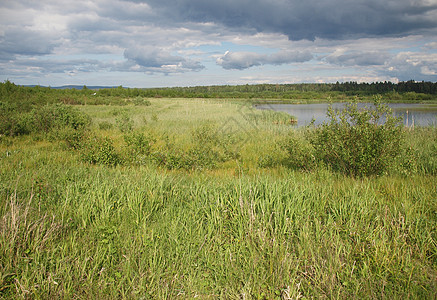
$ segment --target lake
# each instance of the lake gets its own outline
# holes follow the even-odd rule
[[[257,109],[266,110],[283,111],[297,118],[297,126],[306,126],[314,119],[317,126],[328,120],[326,115],[329,105],[328,103],[315,103],[313,104],[259,104],[255,106]],[[427,104],[393,103],[387,104],[396,116],[403,116],[405,126],[424,126],[437,125],[437,104]],[[345,108],[346,103],[333,103],[332,106],[334,110],[341,110]],[[358,103],[358,107],[373,107],[373,103]]]

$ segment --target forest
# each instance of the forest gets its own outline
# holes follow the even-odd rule
[[[133,98],[137,97],[152,98],[160,97],[169,98],[220,98],[243,99],[272,99],[286,101],[300,100],[311,101],[327,100],[336,101],[346,101],[352,97],[363,101],[367,101],[377,94],[381,95],[383,100],[392,101],[424,101],[437,99],[437,83],[427,82],[417,82],[411,81],[395,83],[387,82],[365,83],[349,82],[330,84],[267,84],[227,86],[207,86],[160,88],[125,88],[121,86],[95,89],[90,89],[85,86],[77,86],[77,88],[55,88],[35,86],[20,86],[8,81],[0,84],[0,96],[3,102],[13,98],[15,102],[20,102],[20,99],[27,99],[25,105],[30,105],[36,103],[40,100],[52,103],[61,101],[67,104],[107,104],[112,103],[123,104],[120,98]]]

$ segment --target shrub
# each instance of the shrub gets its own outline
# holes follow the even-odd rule
[[[90,135],[88,131],[82,130],[75,130],[70,128],[66,128],[68,129],[61,130],[59,134],[66,143],[67,147],[72,149],[79,150],[84,148],[88,146],[89,144]]]
[[[133,99],[133,101],[134,105],[139,106],[150,106],[151,104],[152,103],[148,100],[142,97],[139,96]]]
[[[197,170],[206,169],[210,169],[216,167],[220,159],[219,154],[213,149],[209,147],[207,148],[203,148],[197,145],[188,151],[184,167],[186,169],[199,169]]]
[[[47,132],[54,128],[58,129],[64,127],[69,127],[75,129],[79,129],[83,128],[87,126],[91,123],[91,118],[86,114],[70,106],[62,104],[53,104],[35,108],[31,111],[35,131],[43,132]]]
[[[400,154],[404,142],[403,125],[401,119],[394,117],[390,109],[386,106],[381,104],[378,99],[375,99],[373,109],[358,109],[357,104],[347,104],[346,108],[340,112],[335,112],[331,107],[328,112],[329,121],[316,128],[309,138],[317,156],[334,170],[350,175],[359,177],[363,176],[380,175],[389,170],[395,163],[397,158]]]
[[[208,168],[213,168],[220,162],[226,161],[232,157],[231,145],[228,138],[224,136],[215,124],[211,123],[205,123],[193,129],[192,135],[193,147],[188,152],[188,159],[191,168],[199,169]]]
[[[309,171],[314,169],[316,167],[317,163],[315,155],[315,148],[304,136],[299,133],[301,132],[293,131],[288,137],[281,145],[281,148],[287,152],[287,158],[286,165],[291,168],[296,169],[301,169]]]
[[[195,128],[192,132],[192,136],[193,142],[199,145],[206,147],[211,147],[216,146],[219,142],[217,131],[217,127],[214,124],[210,123],[204,123]]]
[[[109,166],[115,166],[122,163],[123,161],[120,154],[116,150],[111,139],[108,137],[101,138],[94,135],[91,131],[85,130],[77,130],[69,128],[63,128],[59,134],[65,142],[67,147],[71,149],[77,150],[80,154],[82,161],[93,164],[101,164]]]
[[[174,144],[167,140],[165,146],[151,154],[152,159],[158,164],[170,170],[173,169],[190,169],[189,165],[187,162],[187,156],[185,152]]]
[[[90,124],[91,120],[88,115],[75,109],[75,108],[62,104],[53,104],[36,107],[31,112],[17,112],[16,107],[11,104],[3,103],[0,106],[0,134],[4,134],[10,136],[14,136],[28,134],[35,132],[39,133],[43,132],[47,133],[53,129],[59,130],[61,128],[68,127],[74,129],[79,129],[84,128]]]
[[[88,140],[88,142],[82,150],[82,159],[86,162],[93,164],[101,164],[109,166],[115,166],[121,163],[122,161],[120,156],[115,149],[113,145],[113,141],[107,137],[103,138],[96,138]]]
[[[146,159],[150,156],[152,147],[156,141],[156,138],[152,134],[148,133],[138,132],[133,133],[124,135],[124,139],[127,146],[128,153],[126,154],[128,155],[127,159],[138,164],[143,164]]]
[[[32,120],[30,114],[25,112],[21,113],[18,113],[15,106],[9,103],[0,103],[0,135],[13,136],[22,135],[31,133],[33,129]]]
[[[169,143],[167,143],[165,147],[157,151],[152,154],[152,158],[154,161],[168,169],[175,169],[194,170],[209,169],[215,167],[217,162],[217,156],[212,153],[211,149],[204,149],[197,146],[191,147],[187,149],[184,149],[177,145]]]

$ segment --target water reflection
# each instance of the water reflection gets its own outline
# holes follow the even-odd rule
[[[256,109],[266,110],[266,109],[285,112],[296,117],[298,121],[297,126],[306,126],[314,119],[317,126],[328,120],[326,115],[329,105],[328,103],[317,103],[315,104],[268,104],[256,105]],[[405,126],[422,126],[437,125],[437,105],[433,104],[419,104],[397,103],[387,104],[392,110],[395,115],[403,117]],[[333,103],[332,106],[334,110],[344,110],[346,103]],[[373,107],[373,103],[359,103],[357,107]]]

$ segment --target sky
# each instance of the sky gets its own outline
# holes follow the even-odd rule
[[[0,81],[9,81],[22,85],[36,84],[45,86],[78,85],[97,85],[147,88],[154,87],[254,84],[323,83],[352,81],[363,82],[416,80],[437,82],[437,0],[199,0],[76,0],[72,1],[58,0],[0,0]]]

